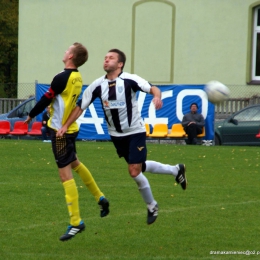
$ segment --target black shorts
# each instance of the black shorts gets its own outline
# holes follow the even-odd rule
[[[111,136],[111,139],[117,151],[118,156],[120,157],[124,157],[124,158],[128,164],[137,164],[142,163],[146,161],[147,152],[146,143],[146,133],[144,132],[145,133],[140,133],[127,136],[119,137]]]
[[[78,132],[71,134],[66,134],[62,136],[64,137],[56,137],[56,131],[50,129],[51,138],[52,144],[52,148],[55,159],[58,166],[58,168],[62,168],[68,165],[77,159],[76,154],[76,144],[75,144],[78,133]]]

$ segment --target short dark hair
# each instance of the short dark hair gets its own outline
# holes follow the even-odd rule
[[[85,46],[84,46],[80,43],[76,42],[72,45],[74,46],[73,51],[73,58],[72,60],[74,64],[77,68],[84,64],[88,59],[88,52]]]
[[[196,103],[192,103],[190,106],[190,109],[194,104],[197,108],[198,110],[198,104]]]
[[[112,52],[117,53],[119,58],[118,57],[118,61],[123,63],[122,70],[123,70],[126,60],[126,55],[123,53],[125,52],[123,52],[118,49],[112,49],[107,52]]]

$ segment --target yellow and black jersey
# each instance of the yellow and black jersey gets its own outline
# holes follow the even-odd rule
[[[50,87],[46,93],[42,96],[40,100],[36,105],[30,112],[29,116],[33,118],[40,113],[49,105],[51,106],[50,113],[50,118],[48,122],[48,126],[53,129],[56,130],[60,129],[65,122],[76,105],[76,102],[81,92],[82,88],[82,78],[80,72],[76,69],[65,69],[54,77]],[[73,133],[78,131],[78,126],[76,121],[69,126],[67,133]]]

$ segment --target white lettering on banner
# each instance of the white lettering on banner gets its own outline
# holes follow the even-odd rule
[[[77,123],[78,123],[80,129],[81,124],[94,124],[96,128],[97,133],[102,135],[105,134],[103,129],[102,126],[103,122],[104,124],[104,119],[102,118],[98,118],[98,116],[94,106],[93,103],[89,106],[90,113],[91,115],[91,117],[84,117],[86,110],[84,110],[80,117],[77,119]]]
[[[155,107],[153,103],[154,102],[151,102],[149,107],[148,114],[148,118],[144,118],[144,122],[153,126],[160,123],[163,124],[167,124],[168,126],[168,117],[164,118],[165,117],[157,118],[156,116],[156,112]],[[161,93],[162,97],[161,96],[162,100],[173,96],[173,91],[172,90],[166,91],[165,91]]]
[[[205,91],[201,89],[185,89],[181,91],[180,91],[176,97],[176,116],[181,122],[184,115],[182,110],[183,106],[183,99],[188,96],[196,96],[200,97],[202,102],[201,113],[203,115],[204,119],[206,119],[208,112],[208,100]]]

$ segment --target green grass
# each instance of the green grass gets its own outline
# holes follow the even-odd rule
[[[76,260],[80,259],[107,260],[144,260],[148,259],[155,260],[177,259],[181,260],[198,259],[256,259],[256,254],[260,249],[259,243],[260,227],[260,151],[258,147],[214,147],[156,144],[148,143],[148,159],[173,164],[182,162],[186,164],[189,183],[187,190],[183,191],[179,185],[174,185],[173,176],[145,173],[150,182],[154,196],[160,207],[158,219],[151,227],[146,224],[146,208],[134,182],[129,176],[125,161],[117,157],[112,142],[77,142],[78,157],[91,171],[99,186],[111,202],[111,214],[105,218],[100,218],[97,204],[77,175],[74,175],[79,190],[81,215],[86,225],[86,230],[68,242],[60,242],[58,237],[65,232],[69,220],[64,196],[64,192],[53,156],[50,144],[32,140],[9,140],[1,139],[0,144],[0,185],[0,217],[0,259],[7,260]],[[247,251],[255,251],[255,255],[212,255],[210,251]]]

